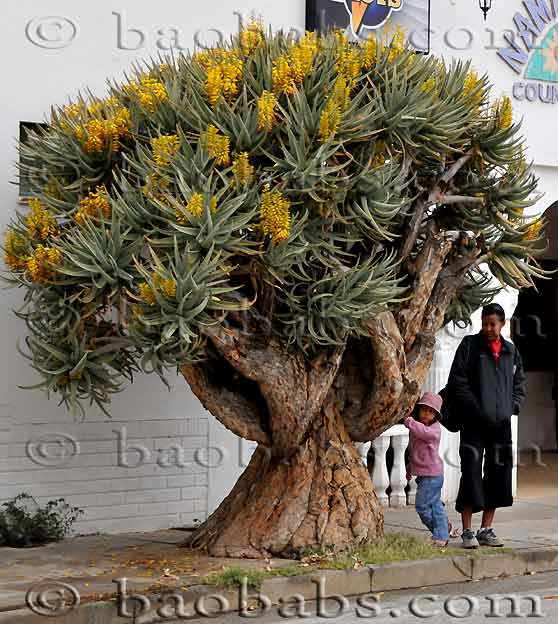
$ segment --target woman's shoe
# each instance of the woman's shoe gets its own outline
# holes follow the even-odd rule
[[[440,540],[432,538],[431,543],[432,546],[435,547],[447,547],[448,543],[448,541]]]

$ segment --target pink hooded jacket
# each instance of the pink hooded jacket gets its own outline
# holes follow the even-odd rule
[[[404,424],[410,431],[410,462],[407,468],[408,475],[419,476],[436,476],[443,475],[444,470],[443,463],[438,453],[441,436],[441,427],[439,422],[434,422],[429,427],[417,421],[412,417],[405,418]]]

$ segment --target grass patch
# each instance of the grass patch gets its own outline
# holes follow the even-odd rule
[[[281,567],[260,569],[231,566],[220,572],[206,576],[202,581],[203,583],[228,589],[235,589],[241,585],[242,579],[246,577],[248,587],[259,590],[264,580],[273,577],[284,577],[302,575],[325,569],[356,569],[366,565],[391,563],[405,561],[426,560],[445,557],[464,556],[479,557],[514,552],[511,548],[499,548],[481,547],[475,550],[467,550],[450,544],[444,548],[433,547],[424,538],[406,533],[388,533],[384,537],[346,553],[335,554],[330,550],[306,550],[301,553],[301,562]],[[456,545],[461,542],[456,539]]]
[[[300,575],[315,571],[315,566],[306,566],[298,564],[291,565],[269,569],[244,568],[240,566],[232,566],[227,568],[221,572],[212,574],[205,577],[202,582],[212,586],[224,587],[226,589],[235,589],[241,585],[244,577],[246,577],[248,587],[259,590],[264,580],[273,577],[287,577]]]
[[[460,542],[456,540],[456,546],[452,545],[451,540],[446,548],[435,547],[429,544],[424,538],[405,533],[388,533],[383,537],[371,543],[364,545],[353,551],[333,558],[326,564],[329,569],[344,569],[357,567],[361,565],[383,564],[403,561],[426,560],[443,557],[466,556],[478,557],[506,552],[513,552],[513,549],[505,548],[480,548],[476,550],[466,550],[458,546]]]

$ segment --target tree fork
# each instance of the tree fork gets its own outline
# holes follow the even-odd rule
[[[256,449],[248,466],[230,493],[205,523],[200,526],[183,545],[189,547],[203,549],[213,556],[260,558],[273,556],[296,557],[306,548],[322,548],[337,552],[352,548],[383,535],[383,515],[369,475],[355,446],[349,436],[334,397],[331,393],[318,415],[312,422],[306,438],[295,454],[285,457],[275,456],[261,445]]]

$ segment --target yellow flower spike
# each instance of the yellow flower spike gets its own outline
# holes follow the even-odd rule
[[[151,286],[147,282],[143,282],[138,285],[138,289],[140,294],[140,298],[145,302],[150,305],[155,305],[156,301],[156,297],[154,292]]]
[[[212,197],[210,200],[210,204],[209,206],[212,213],[216,212],[218,206],[217,199],[216,197]]]
[[[294,94],[294,89],[296,84],[301,84],[305,77],[312,71],[315,56],[318,50],[318,40],[315,32],[307,32],[305,36],[297,43],[293,47],[290,53],[280,57],[274,62],[272,71],[273,89],[275,93]]]
[[[139,81],[126,85],[125,89],[128,93],[136,98],[141,106],[149,112],[154,113],[159,104],[167,101],[168,95],[164,84],[157,80],[147,75],[139,76]]]
[[[164,135],[151,139],[151,144],[154,162],[159,165],[165,165],[169,163],[171,158],[179,151],[181,144],[180,138],[176,135]]]
[[[320,142],[325,142],[333,137],[337,133],[341,119],[341,112],[339,104],[332,99],[327,104],[320,116],[319,133]]]
[[[260,202],[260,222],[264,235],[270,237],[274,245],[287,239],[289,235],[291,226],[290,203],[281,191],[277,190],[270,190],[269,185],[265,185]]]
[[[89,121],[85,124],[85,128],[77,127],[75,133],[76,138],[83,141],[85,149],[88,153],[97,153],[102,151],[105,149],[107,142],[106,128],[104,120],[98,119],[94,119]]]
[[[340,52],[337,62],[336,67],[339,76],[344,78],[351,87],[354,87],[354,83],[361,70],[362,64],[362,60],[360,50],[348,43],[348,47]]]
[[[274,94],[268,91],[263,91],[263,92],[259,99],[258,106],[258,130],[264,130],[269,133],[273,128],[276,122],[276,108],[278,103],[277,98]]]
[[[250,55],[261,46],[264,40],[263,36],[264,32],[263,24],[261,20],[257,20],[253,16],[245,29],[241,30],[239,40],[240,38],[240,47],[245,55]]]
[[[205,86],[208,99],[211,105],[215,106],[223,90],[223,75],[220,67],[212,67],[207,70],[207,76]]]
[[[43,206],[41,202],[38,198],[33,198],[28,201],[31,212],[26,219],[26,224],[29,235],[31,239],[45,240],[50,237],[58,234],[58,227],[55,217],[48,212]]]
[[[107,119],[105,123],[105,129],[107,137],[110,136],[112,143],[112,152],[117,152],[121,147],[121,141],[122,139],[130,136],[130,130],[132,123],[130,111],[126,108],[119,108],[115,114]]]
[[[60,251],[54,248],[38,245],[33,255],[27,257],[26,262],[26,268],[31,280],[38,283],[46,283],[52,278],[55,272],[55,268],[61,261],[62,257]]]
[[[232,170],[237,184],[240,186],[247,184],[252,180],[255,170],[249,161],[249,156],[248,152],[242,152],[235,157],[232,166]]]
[[[98,186],[94,192],[89,192],[88,196],[82,199],[79,203],[79,209],[74,215],[74,219],[78,224],[82,225],[87,217],[95,218],[99,218],[101,212],[106,219],[110,219],[111,215],[111,207],[106,188],[103,186]]]
[[[386,154],[387,154],[385,142],[380,140],[376,142],[376,152],[374,157],[372,161],[372,167],[379,167],[384,165],[386,161]]]
[[[477,72],[471,69],[468,73],[465,79],[463,87],[463,93],[464,97],[472,97],[472,103],[474,107],[478,108],[483,100],[484,95],[482,89],[473,96],[472,94],[479,85],[480,81]]]
[[[378,54],[378,43],[375,35],[370,35],[366,40],[363,45],[362,61],[362,65],[365,70],[370,70],[375,64],[377,60]]]
[[[332,93],[327,100],[326,105],[320,116],[319,137],[321,142],[325,142],[333,137],[338,131],[341,120],[342,111],[346,108],[350,97],[350,91],[349,80],[345,75],[340,75],[334,85]]]
[[[281,93],[289,95],[294,93],[294,75],[288,57],[281,57],[276,61],[274,62],[272,72],[273,88],[275,93]]]
[[[164,279],[160,281],[159,289],[167,298],[171,299],[175,298],[177,289],[177,285],[175,281],[170,279]]]
[[[194,193],[189,199],[187,204],[182,208],[194,216],[199,217],[203,214],[204,198],[201,193]],[[185,225],[189,224],[189,221],[181,208],[177,208],[175,211],[175,217],[180,224]],[[215,201],[215,210],[216,208],[216,199]],[[209,208],[212,208],[211,204]]]
[[[496,124],[499,129],[508,129],[513,123],[513,110],[511,101],[508,96],[504,96],[502,99],[495,102],[492,107],[493,113],[496,118]]]
[[[4,258],[6,265],[13,271],[23,270],[26,266],[27,255],[26,257],[26,241],[24,237],[12,230],[8,230],[6,234],[4,248]]]
[[[433,76],[427,80],[421,85],[420,90],[425,93],[432,93],[437,96],[438,94],[436,87],[436,80]]]
[[[532,241],[538,239],[541,233],[544,223],[542,220],[537,220],[530,224],[522,240],[528,241]]]
[[[207,131],[204,136],[205,146],[211,156],[215,161],[217,165],[229,166],[230,162],[230,138],[221,134],[218,129],[213,124],[209,124]]]

